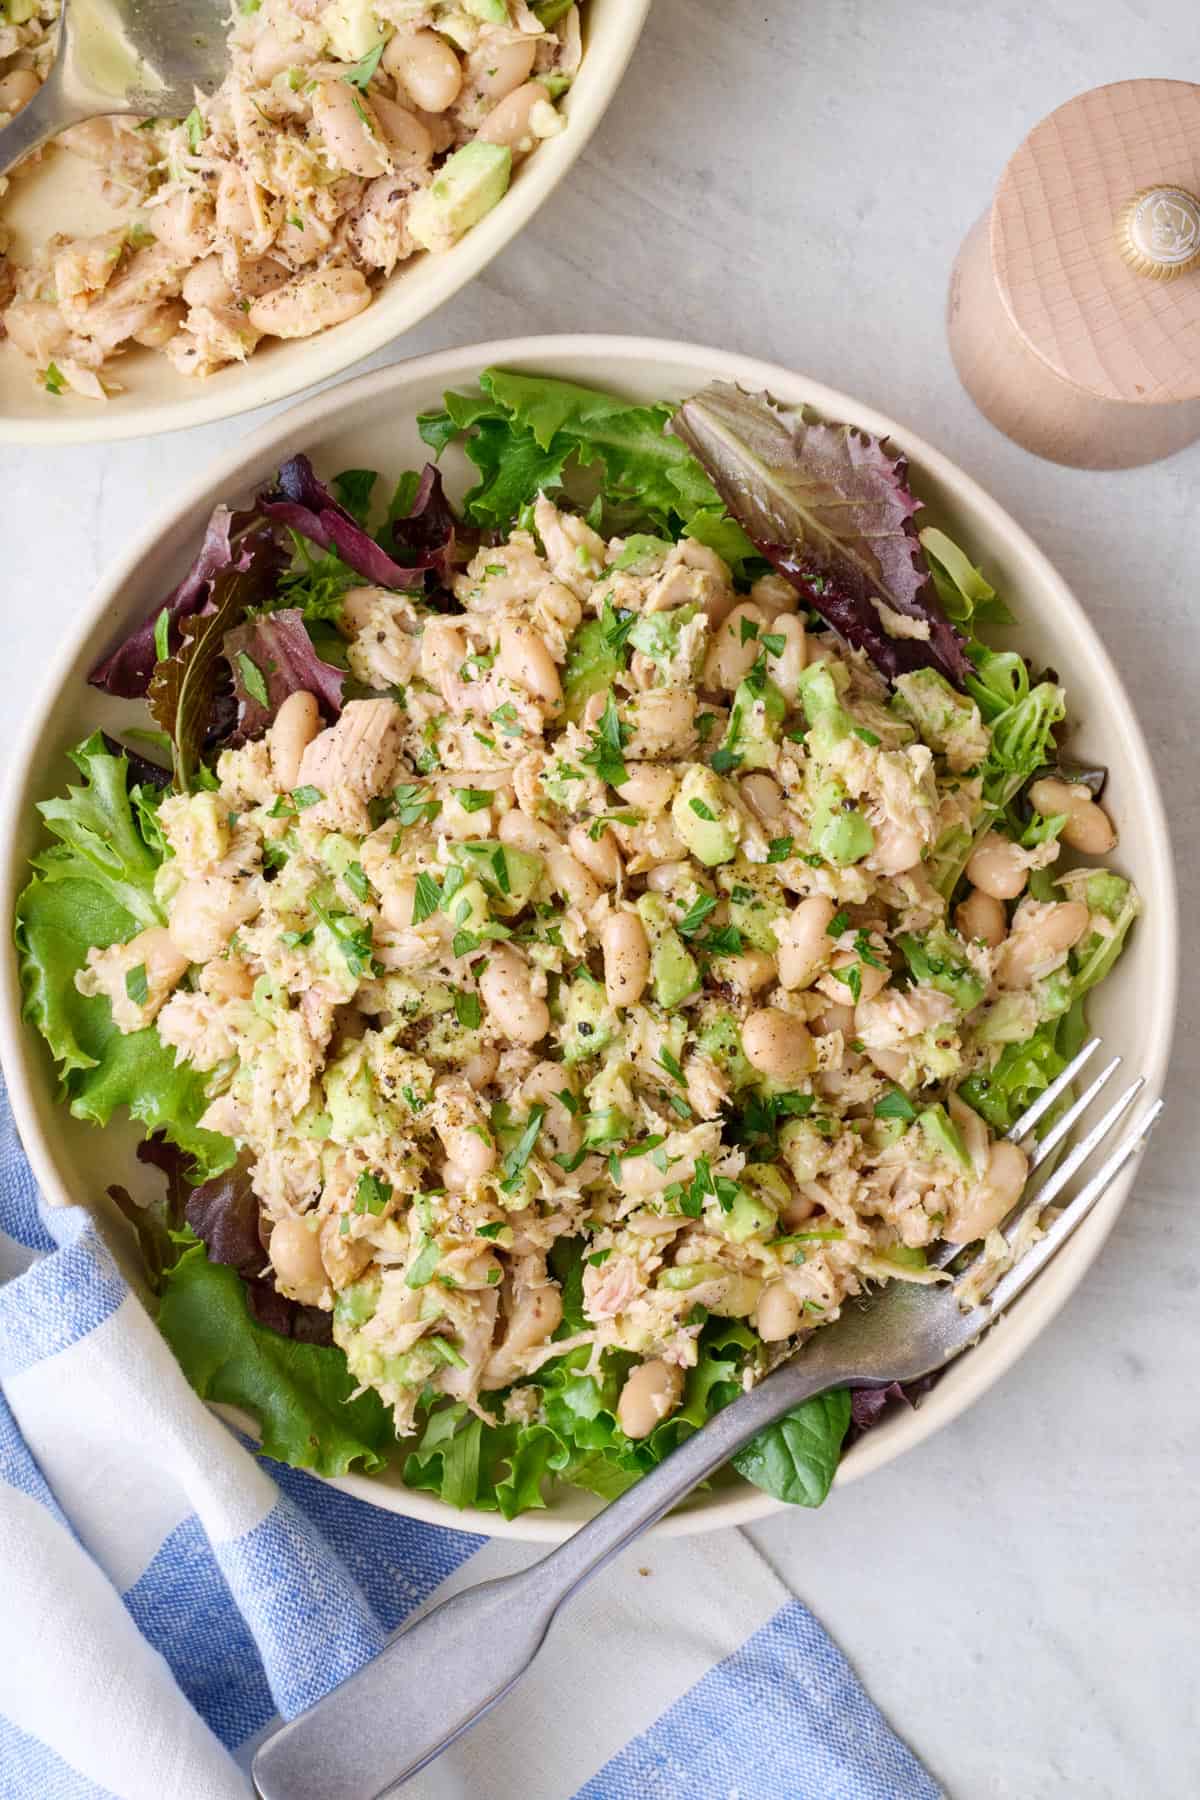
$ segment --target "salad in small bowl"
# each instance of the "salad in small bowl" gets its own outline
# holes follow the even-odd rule
[[[924,468],[857,407],[743,363],[689,380],[684,352],[644,359],[630,380],[589,381],[551,347],[472,368],[463,353],[399,369],[312,402],[239,458],[169,586],[141,553],[117,621],[98,618],[76,652],[56,734],[79,773],[37,770],[41,835],[13,891],[23,1016],[47,1044],[72,1123],[136,1119],[143,1139],[106,1184],[112,1229],[137,1251],[158,1323],[199,1393],[253,1418],[265,1452],[430,1516],[567,1525],[622,1489],[874,1283],[948,1279],[926,1257],[934,1243],[984,1244],[971,1278],[977,1294],[1024,1249],[999,1229],[1025,1181],[1026,1160],[1004,1133],[1079,1048],[1092,995],[1149,934],[1171,944],[1170,888],[1134,879],[1161,851],[1152,828],[1130,863],[1105,786],[1103,737],[1143,755],[1123,698],[1081,752],[1069,733],[1072,660],[1028,641],[1021,614],[1050,577],[1027,544],[993,561],[965,506],[953,517]],[[820,1503],[849,1441],[855,1459],[945,1407],[955,1370],[931,1397],[831,1394],[809,1403],[737,1458],[744,1486],[696,1497],[689,1517],[707,1524],[764,1500]],[[25,1033],[17,1075],[50,1085]]]

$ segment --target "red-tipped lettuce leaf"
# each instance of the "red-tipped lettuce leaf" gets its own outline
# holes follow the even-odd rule
[[[432,571],[439,585],[449,586],[454,568],[459,531],[458,522],[445,496],[440,470],[428,462],[422,470],[420,481],[407,515],[392,520],[391,529],[393,541],[411,567],[423,571]]]
[[[800,413],[779,409],[766,394],[750,394],[732,384],[715,383],[681,405],[668,426],[700,461],[729,511],[768,560],[851,646],[862,649],[886,678],[931,666],[960,688],[971,671],[963,641],[942,610],[911,519],[921,504],[907,488],[907,460],[848,424],[807,423]],[[879,605],[913,625],[915,636],[887,627]]]
[[[238,558],[242,541],[255,522],[254,512],[233,512],[223,504],[214,509],[195,559],[180,584],[147,615],[146,619],[89,674],[89,683],[121,698],[141,698],[147,693],[156,665],[156,625],[165,607],[169,618],[169,649],[172,654],[181,647],[181,620],[205,607],[210,597],[214,577]]]
[[[243,741],[260,735],[274,718],[282,702],[294,691],[305,690],[315,695],[328,716],[340,715],[345,672],[319,658],[298,608],[287,608],[247,621],[226,634],[223,653],[231,668],[237,702],[237,733]],[[260,692],[251,692],[251,686],[257,686],[255,670],[266,691],[265,705]]]
[[[283,557],[269,524],[261,523],[242,536],[235,561],[212,577],[211,593],[203,611],[185,616],[180,625],[180,649],[156,665],[148,696],[149,709],[156,723],[170,735],[173,748],[175,786],[184,793],[190,790],[203,750],[214,742],[214,719],[224,727],[232,723],[232,707],[226,704],[228,688],[223,648],[226,635],[243,621],[248,609],[265,605],[274,594]]]
[[[243,1282],[250,1314],[261,1324],[281,1335],[310,1343],[332,1343],[331,1315],[318,1308],[303,1306],[278,1292],[259,1230],[260,1211],[247,1164],[242,1158],[230,1170],[192,1190],[185,1205],[187,1223],[205,1246],[210,1262],[231,1266]]]
[[[384,551],[318,479],[307,456],[297,454],[280,467],[277,488],[260,495],[257,508],[262,515],[301,534],[322,549],[335,551],[347,565],[372,584],[389,588],[413,590],[425,585],[421,569],[401,567]]]

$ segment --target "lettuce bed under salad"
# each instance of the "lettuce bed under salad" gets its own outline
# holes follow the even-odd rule
[[[434,454],[460,441],[478,476],[457,512],[448,504],[435,465],[403,474],[389,493],[373,470],[347,469],[326,487],[302,454],[283,464],[275,484],[241,512],[219,506],[185,580],[92,674],[94,686],[148,705],[152,723],[121,744],[95,733],[71,753],[80,780],[40,809],[51,842],[37,854],[15,918],[27,1017],[43,1035],[59,1070],[62,1098],[76,1117],[103,1126],[124,1110],[146,1129],[140,1156],[164,1171],[166,1193],[148,1208],[113,1190],[142,1247],[162,1329],[199,1395],[243,1408],[258,1420],[264,1453],[324,1475],[381,1470],[399,1454],[406,1484],[508,1517],[545,1502],[552,1479],[613,1498],[736,1395],[761,1343],[744,1319],[709,1318],[679,1407],[643,1440],[626,1438],[617,1421],[617,1396],[635,1357],[612,1349],[590,1373],[588,1346],[570,1349],[538,1370],[539,1417],[505,1420],[502,1394],[481,1396],[485,1413],[430,1395],[418,1433],[397,1450],[389,1409],[372,1390],[358,1391],[323,1314],[277,1293],[257,1233],[257,1206],[233,1141],[203,1127],[208,1079],[174,1057],[153,1026],[122,1036],[105,997],[81,995],[74,982],[90,947],[118,944],[164,919],[154,882],[168,849],[156,813],[164,793],[210,789],[216,752],[259,736],[291,691],[314,692],[328,720],[357,692],[336,627],[344,593],[366,581],[456,611],[449,582],[478,545],[527,521],[538,493],[574,496],[595,529],[638,543],[692,537],[718,552],[743,587],[772,568],[798,587],[816,629],[826,624],[869,657],[927,728],[953,734],[960,694],[970,695],[991,731],[981,819],[937,844],[927,872],[947,901],[959,886],[974,843],[993,825],[1030,846],[1055,829],[1021,801],[1031,777],[1060,762],[1055,736],[1065,713],[1064,693],[1052,674],[1036,677],[1020,654],[988,648],[979,632],[1011,617],[982,575],[940,530],[915,531],[905,460],[853,428],[784,418],[759,398],[719,384],[678,408],[630,402],[560,381],[490,369],[474,395],[451,394],[418,424]],[[1082,1039],[1084,993],[1109,971],[1138,907],[1124,879],[1097,869],[1083,876],[1092,914],[1108,923],[1071,954],[1032,1034],[1007,1042],[991,1072],[969,1076],[958,1092],[999,1133],[1055,1078]],[[736,1458],[740,1473],[779,1499],[814,1506],[825,1498],[848,1432],[867,1429],[900,1390],[884,1395],[833,1392],[804,1405]],[[610,621],[582,624],[566,669],[568,703],[605,688],[616,648]],[[583,1242],[567,1239],[550,1256],[565,1305],[558,1338],[583,1329]],[[892,1117],[916,1116],[897,1088]]]

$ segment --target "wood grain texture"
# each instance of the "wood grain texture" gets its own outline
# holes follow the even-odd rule
[[[1006,167],[989,214],[964,242],[951,283],[948,325],[951,352],[963,383],[984,414],[1015,441],[1049,459],[1084,468],[1122,468],[1163,458],[1200,436],[1200,269],[1169,283],[1152,281],[1125,266],[1117,247],[1114,223],[1131,195],[1158,182],[1200,188],[1200,86],[1178,81],[1138,80],[1093,89],[1054,111],[1031,132]]]

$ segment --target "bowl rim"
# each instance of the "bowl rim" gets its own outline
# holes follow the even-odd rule
[[[62,642],[16,738],[0,811],[4,906],[9,919],[26,869],[18,854],[24,795],[39,761],[40,723],[66,688],[83,648],[106,609],[115,604],[149,552],[170,533],[177,519],[238,489],[244,472],[268,451],[289,444],[354,408],[356,401],[431,379],[446,387],[471,382],[490,364],[526,366],[615,360],[645,369],[705,368],[718,377],[801,400],[829,418],[846,418],[875,435],[896,439],[916,466],[989,523],[1027,570],[1038,611],[1061,609],[1076,641],[1084,643],[1099,685],[1123,712],[1131,763],[1128,773],[1147,818],[1164,979],[1152,1000],[1151,1053],[1144,1071],[1147,1097],[1161,1095],[1171,1046],[1178,981],[1178,906],[1165,810],[1141,725],[1108,652],[1067,583],[1032,539],[992,497],[945,455],[899,424],[848,395],[780,365],[689,342],[604,334],[564,334],[503,339],[430,353],[326,388],[277,415],[205,467],[161,506],[103,578]],[[903,1421],[903,1429],[865,1436],[839,1466],[836,1486],[859,1479],[921,1443],[964,1411],[1005,1373],[1065,1304],[1098,1253],[1124,1204],[1140,1166],[1139,1156],[1100,1202],[1050,1276],[1039,1281],[988,1338],[986,1355],[976,1350],[962,1360],[951,1392],[942,1382]],[[0,968],[0,1056],[21,1138],[42,1191],[53,1204],[74,1203],[38,1121],[33,1088],[46,1074],[41,1042],[21,1018],[22,995],[12,937]],[[548,1510],[523,1513],[513,1520],[472,1508],[461,1512],[429,1494],[351,1474],[326,1480],[343,1491],[419,1521],[483,1535],[544,1542],[562,1542],[582,1520]],[[672,1537],[752,1523],[789,1508],[763,1492],[744,1485],[671,1515],[652,1529]]]
[[[346,373],[349,368],[390,345],[441,309],[515,239],[579,159],[614,99],[649,15],[652,0],[617,0],[606,9],[599,43],[585,43],[585,61],[594,70],[585,86],[579,78],[562,103],[568,127],[525,161],[499,206],[447,251],[422,255],[420,299],[406,307],[403,267],[388,277],[369,307],[347,324],[286,345],[306,344],[306,350],[251,361],[257,377],[249,399],[225,400],[219,374],[189,388],[187,377],[178,377],[179,398],[122,403],[122,398],[84,410],[37,418],[6,418],[0,411],[0,443],[33,446],[113,442],[153,436],[237,417],[295,396]]]

